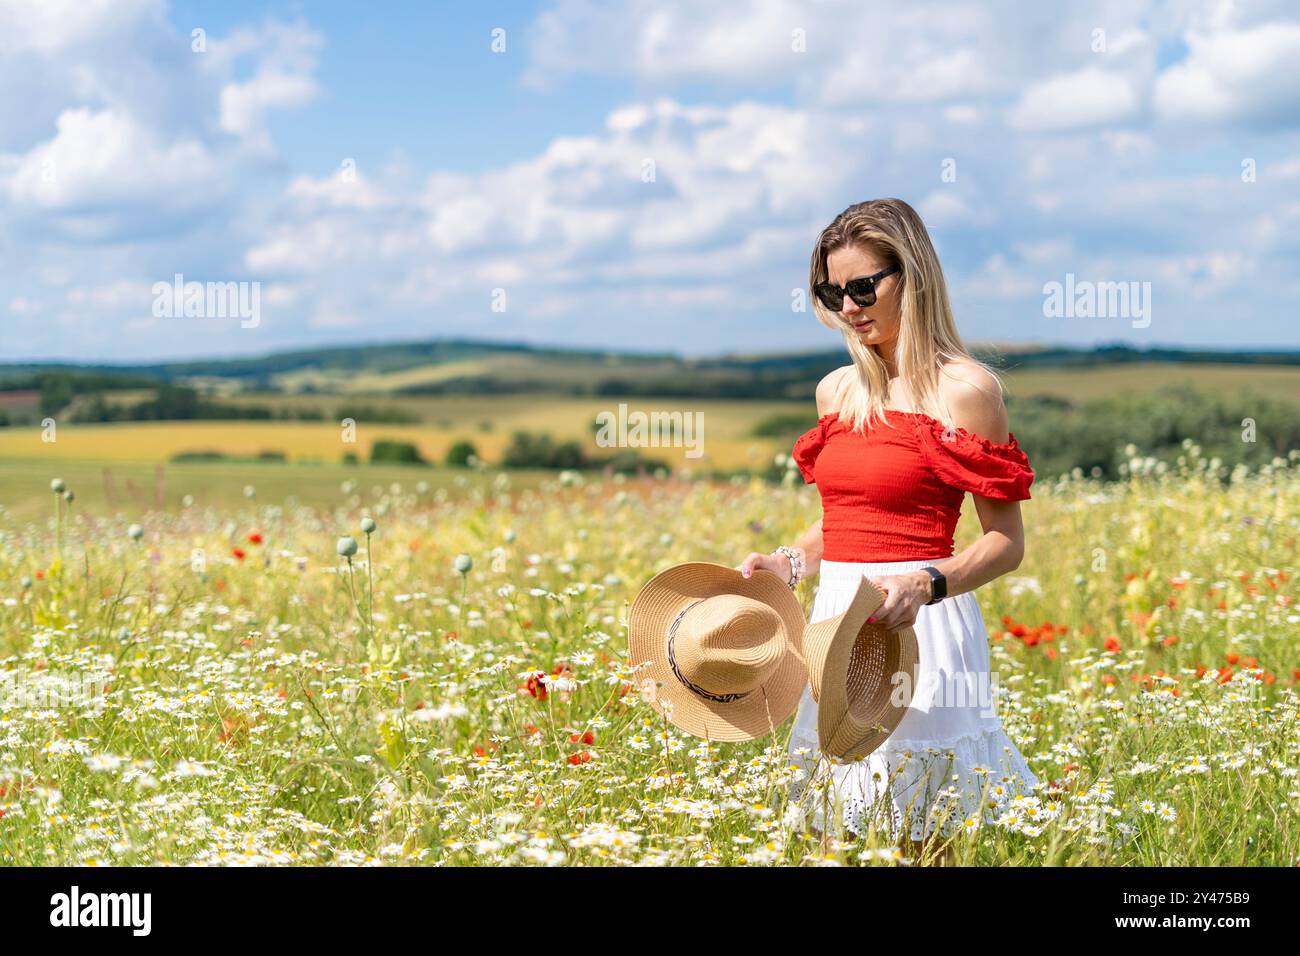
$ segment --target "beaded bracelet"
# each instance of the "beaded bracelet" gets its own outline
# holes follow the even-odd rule
[[[806,564],[803,549],[799,548],[792,548],[782,545],[771,552],[772,555],[783,554],[789,559],[791,570],[790,578],[787,583],[791,590],[795,589],[798,583],[804,576],[806,569]]]

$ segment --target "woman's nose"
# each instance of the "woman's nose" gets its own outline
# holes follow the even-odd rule
[[[854,316],[861,312],[862,308],[851,297],[845,294],[841,310],[843,315],[850,317]]]

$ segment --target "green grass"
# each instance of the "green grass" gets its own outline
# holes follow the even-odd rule
[[[654,572],[687,559],[730,563],[791,538],[819,515],[816,490],[798,485],[579,480],[482,473],[463,482],[430,471],[213,465],[168,469],[161,512],[148,508],[151,469],[123,470],[144,497],[104,511],[93,465],[60,469],[78,500],[56,520],[49,468],[30,462],[5,473],[6,512],[0,512],[0,635],[5,751],[0,761],[0,861],[16,864],[221,863],[891,865],[898,848],[879,828],[845,841],[813,833],[788,794],[804,772],[785,750],[788,722],[773,740],[719,746],[680,735],[642,697],[623,631],[629,602]],[[1300,704],[1297,700],[1300,476],[1292,464],[1223,483],[1198,459],[1176,473],[1137,475],[1121,483],[1046,482],[1024,506],[1027,554],[1020,569],[980,589],[1003,725],[1044,785],[950,838],[957,861],[985,865],[1300,865]],[[446,498],[414,489],[419,478],[453,481]],[[337,556],[335,542],[350,533],[361,545],[350,565]],[[959,528],[959,549],[979,535],[969,506]],[[373,537],[358,531],[365,514],[378,521]],[[461,552],[473,560],[466,574],[454,569]]]
[[[256,504],[285,506],[295,503],[311,505],[338,497],[343,482],[353,481],[362,495],[377,499],[395,483],[414,489],[419,482],[427,483],[429,496],[441,489],[454,498],[483,483],[468,470],[458,469],[363,465],[203,462],[155,465],[135,462],[115,463],[110,466],[81,461],[6,460],[3,464],[5,479],[0,495],[0,505],[14,521],[44,520],[51,512],[50,480],[60,476],[76,493],[72,515],[105,518],[115,514],[136,515],[158,510],[173,514],[182,510],[186,496],[199,508],[231,509],[247,506],[246,487],[253,487]],[[538,472],[517,472],[511,475],[517,488],[535,487],[545,476]]]

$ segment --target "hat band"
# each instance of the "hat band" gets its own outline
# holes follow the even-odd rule
[[[667,655],[670,668],[679,681],[692,692],[705,699],[718,703],[730,703],[738,701],[749,695],[752,691],[738,693],[716,694],[703,689],[686,678],[677,665],[674,652],[676,632],[686,613],[705,599],[699,599],[681,610],[670,626],[667,645]]]

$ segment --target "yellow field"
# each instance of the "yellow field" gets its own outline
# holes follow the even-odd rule
[[[704,413],[703,457],[687,460],[681,448],[643,449],[644,453],[675,467],[731,469],[759,467],[777,453],[789,450],[789,442],[749,436],[754,424],[772,414],[806,413],[810,425],[817,415],[811,401],[700,400],[680,397],[578,397],[536,394],[428,396],[277,394],[249,392],[224,396],[222,401],[268,406],[277,410],[320,409],[327,417],[325,422],[263,421],[128,423],[105,425],[60,423],[57,443],[45,444],[34,427],[0,429],[0,459],[81,460],[112,462],[162,462],[181,452],[212,450],[235,456],[254,456],[263,451],[281,451],[292,461],[338,462],[348,450],[367,460],[373,440],[385,438],[414,442],[429,461],[440,462],[454,442],[468,438],[487,462],[498,462],[516,430],[548,433],[558,440],[579,439],[592,456],[608,452],[595,446],[592,427],[600,411],[615,412],[623,401],[631,411],[689,411]],[[1187,383],[1227,393],[1246,387],[1267,395],[1300,401],[1300,367],[1147,363],[1096,368],[1013,371],[1004,376],[1011,399],[1049,393],[1080,401],[1126,392],[1138,395],[1166,385]],[[346,406],[397,408],[421,420],[412,425],[358,423],[356,445],[346,445],[334,414]],[[438,368],[465,374],[471,362],[387,374],[355,376],[357,385],[402,384],[434,380]],[[139,401],[146,393],[109,393],[109,401]]]
[[[1243,387],[1279,398],[1300,401],[1300,366],[1276,366],[1222,365],[1183,365],[1172,363],[1132,363],[1091,368],[1022,370],[1010,372],[1004,377],[1010,396],[1057,395],[1077,402],[1124,392],[1145,393],[1170,385],[1191,384],[1204,389],[1232,393]]]
[[[365,461],[374,440],[388,438],[416,443],[427,460],[441,462],[451,445],[462,438],[472,441],[485,461],[498,461],[517,429],[549,433],[559,440],[580,439],[592,455],[611,452],[596,446],[591,428],[601,410],[617,414],[619,400],[524,396],[418,400],[429,424],[407,425],[358,423],[355,444],[345,444],[341,427],[335,422],[278,422],[256,421],[194,422],[157,422],[59,425],[55,442],[46,444],[37,428],[0,429],[0,459],[91,460],[106,462],[166,461],[179,452],[214,450],[235,456],[254,456],[263,451],[281,451],[293,461],[339,462],[345,452],[354,451]],[[760,466],[778,451],[789,451],[788,443],[747,436],[755,421],[775,412],[807,409],[805,403],[718,401],[628,398],[629,411],[696,411],[704,414],[703,456],[687,460],[684,448],[645,448],[642,453],[676,467],[733,469]]]

